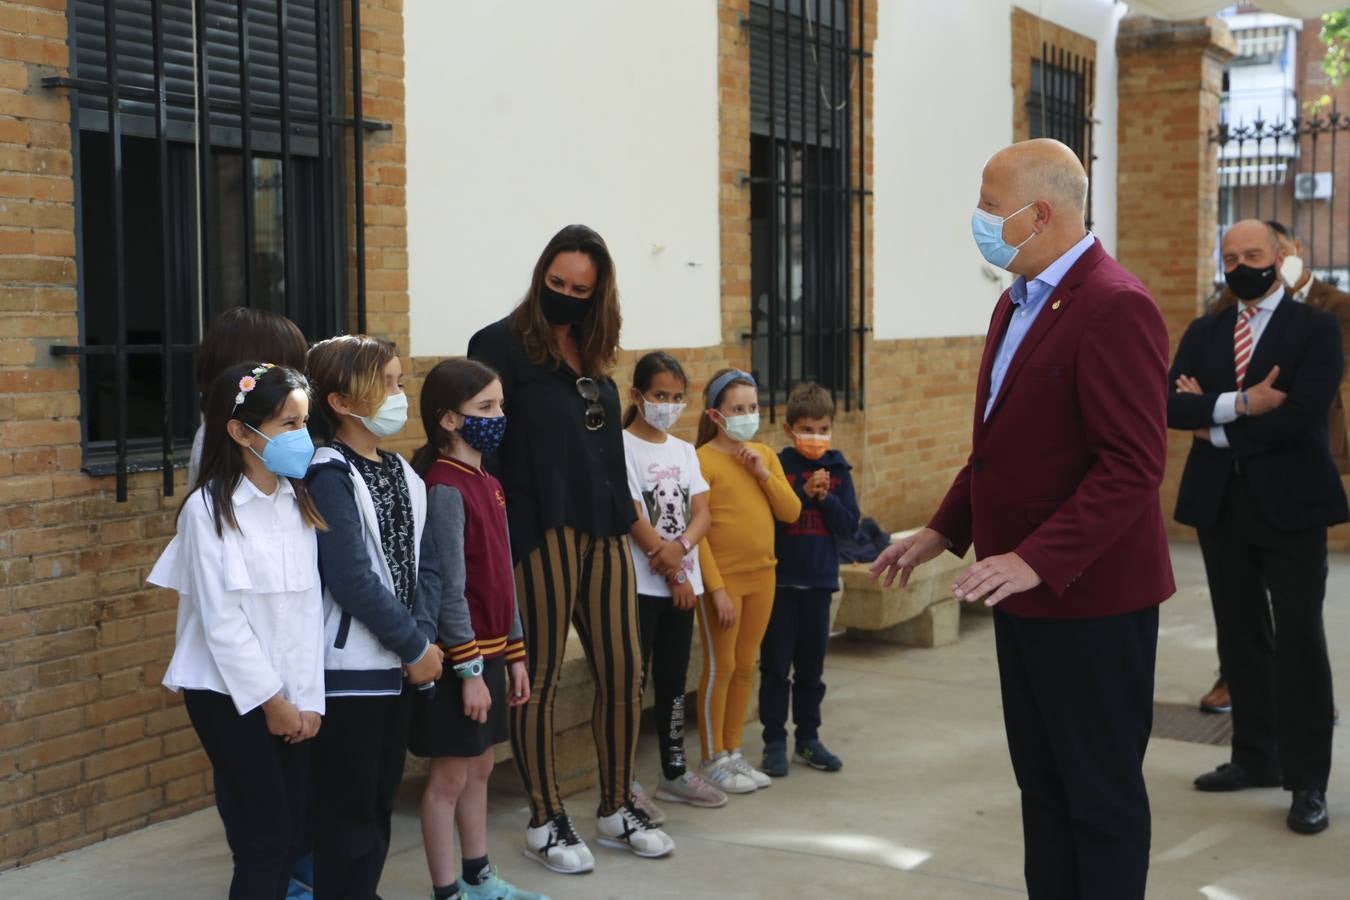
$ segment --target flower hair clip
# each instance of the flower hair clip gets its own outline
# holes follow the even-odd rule
[[[275,366],[269,363],[264,363],[240,379],[232,413],[245,401],[246,397],[257,385],[257,380]]]

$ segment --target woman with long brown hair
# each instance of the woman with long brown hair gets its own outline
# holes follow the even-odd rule
[[[650,857],[666,856],[675,846],[633,798],[631,784],[640,711],[641,661],[634,570],[625,538],[636,515],[627,485],[618,390],[610,375],[615,360],[621,323],[615,266],[603,239],[587,226],[569,225],[554,236],[541,254],[525,297],[508,317],[484,328],[469,341],[468,355],[499,372],[510,422],[492,467],[505,488],[519,607],[527,650],[531,690],[528,702],[512,710],[512,740],[515,759],[529,796],[532,818],[526,833],[526,853],[555,872],[590,872],[595,862],[563,807],[556,774],[553,707],[570,623],[576,627],[596,682],[592,722],[600,768],[601,796],[597,826],[599,843]]]

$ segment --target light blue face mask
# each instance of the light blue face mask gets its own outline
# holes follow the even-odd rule
[[[263,463],[268,470],[277,475],[292,478],[304,478],[314,453],[314,446],[307,430],[303,429],[282,432],[271,437],[244,422],[244,425],[268,441],[263,453],[259,454],[251,447],[249,448]]]
[[[1034,232],[1016,246],[1010,245],[1002,238],[1005,223],[1033,206],[1034,201],[1006,217],[1001,218],[983,210],[977,208],[972,215],[972,232],[976,243],[981,253],[988,262],[1006,270],[1022,247],[1038,234]]]

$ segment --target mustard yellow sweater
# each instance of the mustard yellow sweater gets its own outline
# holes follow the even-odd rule
[[[724,587],[723,575],[755,572],[775,568],[775,519],[788,523],[795,522],[801,513],[801,501],[786,479],[778,457],[767,445],[746,441],[745,446],[760,454],[771,476],[762,482],[736,458],[708,444],[697,450],[703,476],[709,485],[710,529],[700,545],[700,562],[705,590],[712,591]]]

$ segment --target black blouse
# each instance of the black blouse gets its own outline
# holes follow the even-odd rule
[[[486,465],[501,480],[506,496],[513,557],[519,562],[537,547],[549,529],[565,526],[595,537],[626,535],[637,515],[628,488],[622,437],[620,398],[616,384],[609,378],[595,378],[606,417],[603,427],[596,431],[587,430],[584,417],[589,404],[576,389],[577,376],[568,365],[537,365],[529,360],[522,340],[512,332],[506,319],[481,329],[469,342],[467,356],[494,368],[502,379],[508,423],[505,439],[498,453]]]

